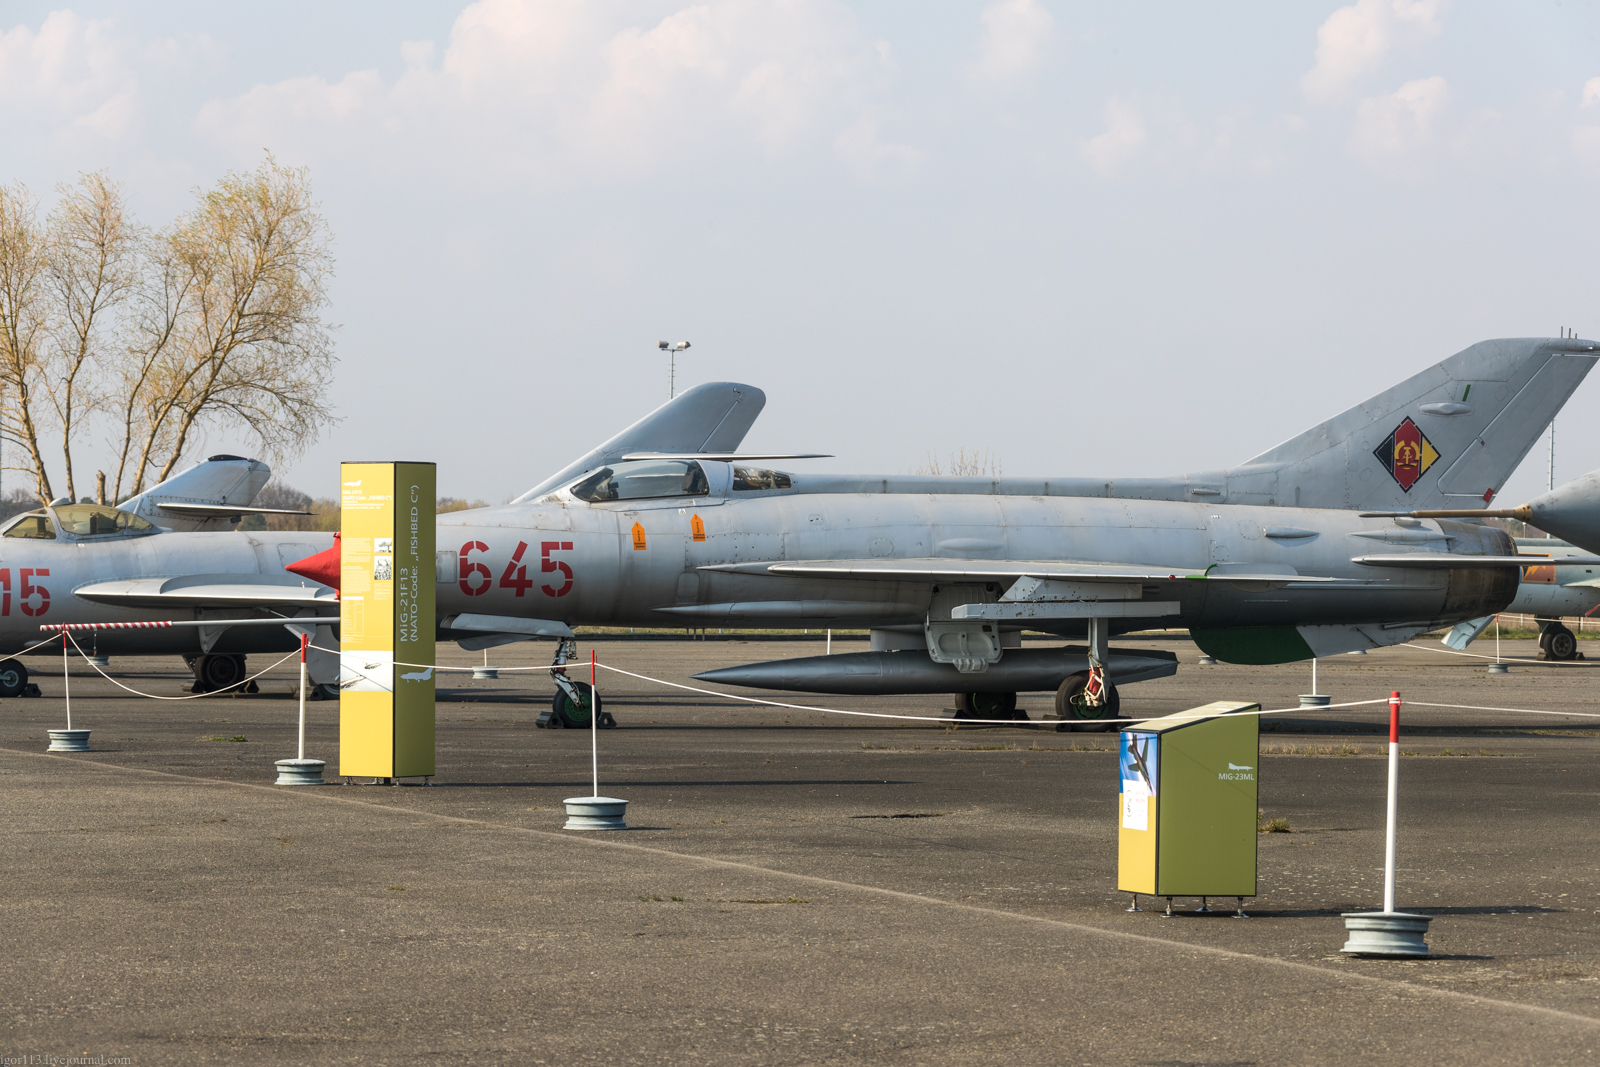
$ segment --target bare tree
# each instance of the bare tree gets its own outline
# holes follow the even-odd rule
[[[247,429],[273,459],[296,455],[333,416],[325,399],[333,363],[331,326],[321,320],[332,270],[330,236],[312,198],[306,170],[283,167],[270,157],[251,174],[229,174],[168,232],[159,236],[138,321],[137,355],[126,363],[120,422],[124,428],[115,494],[140,492],[153,468],[155,482],[167,478],[196,434],[207,427]]]
[[[121,190],[103,174],[86,174],[75,186],[58,188],[58,203],[42,227],[32,195],[20,185],[0,187],[0,440],[20,446],[41,500],[54,496],[41,442],[47,430],[59,430],[67,495],[78,498],[74,453],[83,450],[85,421],[98,413],[111,433],[115,474],[109,493],[98,476],[95,497],[122,500],[171,475],[186,451],[212,430],[244,430],[254,436],[265,456],[276,461],[297,454],[333,418],[327,399],[334,361],[330,325],[321,319],[333,266],[328,228],[316,209],[306,170],[281,166],[270,156],[252,172],[227,175],[171,227],[155,234],[142,229],[128,213]]]
[[[58,317],[50,338],[34,368],[37,380],[35,392],[48,398],[61,438],[67,497],[77,500],[72,444],[78,416],[93,410],[98,400],[96,372],[103,369],[101,346],[116,324],[108,321],[128,295],[137,278],[139,235],[127,216],[121,190],[101,174],[85,175],[76,188],[59,188],[60,199],[48,222],[45,255],[50,303]]]
[[[928,475],[939,476],[947,473],[952,476],[984,476],[994,478],[1001,476],[1001,460],[990,451],[979,453],[976,449],[969,455],[964,448],[948,456],[948,472],[935,454],[930,451],[927,464],[918,466],[910,472],[914,475]]]
[[[48,344],[50,324],[46,286],[46,241],[38,225],[36,202],[23,186],[0,186],[0,391],[0,438],[21,445],[29,456],[40,500],[49,500],[53,496],[41,453],[39,428],[35,420],[33,388],[37,378],[42,349]]]

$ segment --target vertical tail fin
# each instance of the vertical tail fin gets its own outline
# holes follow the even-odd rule
[[[683,452],[734,452],[765,405],[765,393],[754,386],[716,381],[692,387],[512,501],[520,504],[558,487],[582,474],[634,451]]]
[[[1225,483],[1226,502],[1348,509],[1401,510],[1487,506],[1600,357],[1600,343],[1572,338],[1493,339],[1480,342],[1235,468],[1208,477]]]
[[[137,514],[160,526],[180,531],[227,530],[233,525],[223,518],[182,516],[160,509],[161,503],[175,503],[213,505],[249,505],[271,477],[271,468],[261,461],[219,454],[180,473],[117,505],[123,510]]]

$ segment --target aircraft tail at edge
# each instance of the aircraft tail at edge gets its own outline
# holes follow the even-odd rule
[[[1600,343],[1571,337],[1484,340],[1236,467],[1206,475],[1190,475],[1188,484],[1220,502],[1370,510],[1486,507],[1600,357]]]

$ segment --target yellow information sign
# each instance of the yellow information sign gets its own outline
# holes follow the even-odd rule
[[[435,655],[435,587],[434,583],[436,467],[433,463],[345,463],[341,465],[341,618],[340,775],[390,779],[435,774],[435,680],[432,665]]]

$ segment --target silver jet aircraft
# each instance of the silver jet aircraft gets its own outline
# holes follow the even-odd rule
[[[1524,563],[1504,533],[1477,524],[1395,517],[1374,521],[1344,508],[1488,501],[1595,361],[1600,345],[1573,339],[1484,341],[1238,468],[1175,479],[1006,479],[800,475],[770,468],[754,454],[633,454],[565,483],[548,484],[510,505],[440,516],[440,614],[521,616],[552,634],[564,625],[866,627],[872,631],[872,652],[726,668],[704,677],[733,684],[839,693],[957,693],[981,717],[1006,717],[1019,691],[1055,690],[1062,717],[1089,721],[1115,715],[1120,684],[1173,673],[1171,653],[1112,650],[1110,635],[1155,626],[1188,627],[1203,650],[1234,663],[1276,663],[1393,644],[1434,628],[1500,610],[1513,599]],[[1084,646],[1022,650],[1024,629],[1086,640]]]
[[[0,696],[16,696],[27,687],[27,668],[17,655],[26,652],[59,654],[60,640],[48,641],[40,629],[67,624],[85,629],[77,637],[84,650],[109,655],[184,654],[196,673],[196,691],[226,689],[244,679],[246,653],[290,653],[304,631],[314,637],[307,670],[322,696],[338,694],[337,577],[320,580],[306,564],[334,549],[332,532],[231,531],[242,515],[282,513],[249,505],[271,475],[265,463],[233,456],[216,456],[115,507],[57,501],[0,526],[0,654],[12,657],[0,662]],[[557,478],[578,474],[627,450],[642,448],[694,449],[736,447],[765,402],[759,389],[712,382],[685,392],[565,469]],[[504,627],[526,627],[526,620],[479,617],[458,622],[452,637],[504,633]]]

